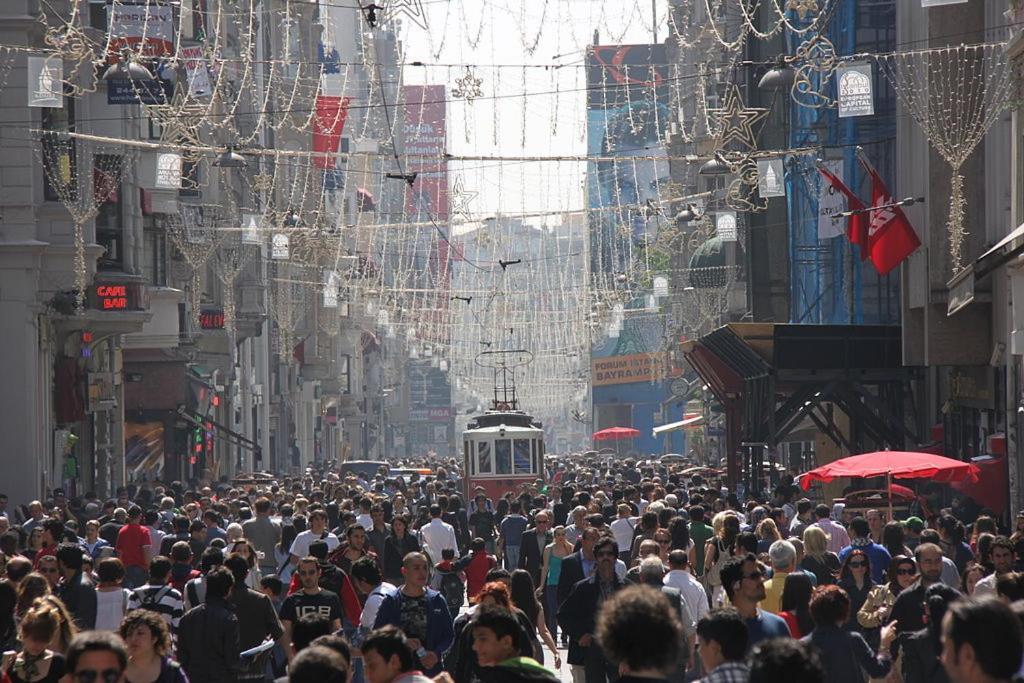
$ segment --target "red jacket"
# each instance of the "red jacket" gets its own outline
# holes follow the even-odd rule
[[[477,595],[485,584],[485,578],[489,571],[497,567],[496,557],[488,554],[485,550],[473,552],[459,563],[466,576],[467,588],[467,595],[470,601],[474,602]]]

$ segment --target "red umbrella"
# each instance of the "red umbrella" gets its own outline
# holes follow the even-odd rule
[[[886,476],[890,487],[893,479],[927,478],[939,482],[947,482],[967,480],[977,481],[979,469],[975,464],[928,453],[893,451],[880,451],[846,457],[827,464],[801,475],[800,484],[804,490],[808,490],[814,481],[828,482],[840,477],[865,477]],[[892,504],[890,495],[890,509]]]
[[[619,427],[614,427],[595,432],[592,437],[594,441],[616,440],[636,438],[641,435],[638,429]]]

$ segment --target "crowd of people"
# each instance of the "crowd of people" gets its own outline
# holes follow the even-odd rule
[[[476,488],[465,502],[457,463],[444,462],[429,476],[390,477],[385,466],[372,476],[340,475],[332,469],[238,485],[188,486],[176,481],[121,488],[110,501],[53,491],[49,499],[9,509],[7,497],[0,494],[0,675],[2,683],[186,683],[276,680],[298,683],[553,682],[570,675],[574,683],[708,682],[973,683],[1018,680],[1024,656],[1024,513],[1009,530],[989,511],[956,505],[922,516],[888,521],[884,510],[855,511],[810,501],[787,475],[767,494],[743,500],[721,484],[655,464],[563,460],[543,479],[494,499]]]

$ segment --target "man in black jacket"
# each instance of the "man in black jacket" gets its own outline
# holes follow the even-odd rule
[[[600,532],[593,528],[586,528],[581,535],[580,540],[581,550],[566,557],[562,561],[557,592],[558,604],[565,601],[572,589],[578,582],[591,575],[595,564],[594,547],[600,537]]]
[[[97,599],[94,586],[90,578],[83,573],[83,551],[79,545],[71,543],[60,543],[56,552],[58,567],[63,579],[58,591],[58,595],[73,616],[76,626],[81,630],[90,630],[95,628],[97,612]]]
[[[521,538],[518,567],[529,571],[536,587],[541,585],[540,576],[544,548],[553,540],[550,515],[547,511],[543,510],[535,515],[535,526],[524,531]]]
[[[931,543],[922,543],[914,551],[919,573],[919,580],[905,589],[898,595],[888,618],[897,622],[896,631],[900,633],[917,631],[925,627],[924,617],[925,613],[924,598],[925,592],[928,587],[941,581],[943,552],[940,547]]]
[[[216,567],[205,576],[206,590],[205,603],[190,610],[182,617],[179,628],[178,659],[192,683],[234,683],[237,679],[239,660],[239,622],[226,600],[234,582],[230,571],[223,567]]]
[[[558,610],[558,623],[569,637],[568,662],[572,667],[582,667],[587,683],[602,683],[613,681],[618,677],[616,665],[608,660],[594,637],[598,612],[602,604],[625,585],[618,579],[615,568],[619,550],[613,537],[603,537],[594,545],[595,571],[592,575],[576,583]]]
[[[267,639],[279,640],[285,631],[269,597],[262,593],[248,588],[246,582],[250,570],[247,560],[238,553],[231,553],[225,560],[224,566],[232,573],[234,584],[228,598],[228,602],[239,621],[239,647],[241,652],[259,645]],[[247,671],[246,678],[258,678],[262,676],[266,661],[264,657],[251,657],[245,662]]]

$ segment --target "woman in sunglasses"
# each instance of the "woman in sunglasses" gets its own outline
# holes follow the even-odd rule
[[[65,664],[63,656],[48,649],[48,645],[58,632],[59,626],[59,614],[48,604],[40,602],[26,612],[21,622],[19,631],[23,649],[20,653],[4,652],[0,672],[13,683],[56,683],[65,675]]]
[[[838,585],[845,591],[849,598],[850,607],[845,625],[846,629],[852,631],[861,631],[862,629],[857,621],[857,614],[865,602],[871,590],[874,586],[871,576],[870,560],[866,553],[862,550],[854,548],[846,557],[841,567]]]
[[[888,582],[874,586],[857,614],[857,619],[869,644],[876,647],[881,627],[888,622],[892,607],[899,593],[914,583],[917,576],[916,562],[911,556],[897,555],[892,560],[887,571]]]

